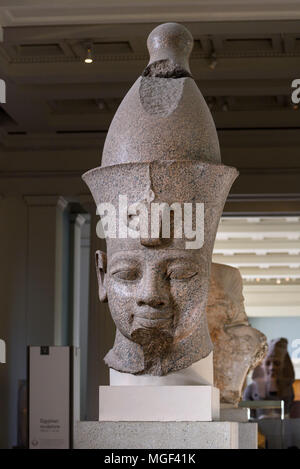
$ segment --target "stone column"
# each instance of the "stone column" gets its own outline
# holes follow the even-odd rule
[[[69,271],[70,275],[69,282],[69,316],[68,320],[69,328],[69,344],[74,346],[73,380],[73,418],[74,422],[79,421],[81,416],[80,407],[80,397],[81,367],[83,375],[85,370],[81,365],[81,355],[85,357],[85,350],[82,350],[81,341],[81,333],[80,329],[81,323],[81,282],[82,278],[81,271],[81,240],[83,227],[86,221],[86,216],[76,213],[71,213],[69,218],[70,224],[70,231],[69,246],[70,256]]]
[[[3,331],[0,331],[0,363],[5,363],[6,361],[6,345],[4,340],[2,339],[1,338],[1,332]],[[0,205],[3,198],[3,197],[0,193]]]
[[[18,390],[19,380],[26,379],[26,331],[27,327],[25,303],[26,295],[26,273],[27,245],[26,241],[27,227],[27,219],[26,206],[22,198],[16,195],[0,198],[0,257],[1,261],[0,280],[1,311],[0,316],[0,338],[6,342],[6,363],[0,365],[0,448],[10,448],[17,443],[17,418]]]
[[[64,294],[68,265],[64,260],[68,250],[66,234],[68,230],[67,203],[63,198],[56,196],[21,196],[16,194],[4,197],[1,204],[0,257],[4,267],[0,273],[1,306],[2,312],[0,316],[0,336],[6,343],[6,363],[0,366],[1,421],[0,430],[0,447],[11,447],[17,444],[17,429],[18,389],[20,382],[26,379],[26,345],[40,344],[59,345],[63,342],[62,322],[67,302]]]
[[[96,215],[96,209],[95,204],[91,197],[89,196],[80,199],[81,205],[90,213],[91,219],[90,244],[90,276],[89,299],[88,341],[88,355],[87,378],[87,393],[86,420],[98,420],[99,412],[99,385],[109,384],[109,370],[103,360],[104,356],[112,346],[114,341],[115,329],[109,310],[107,303],[100,303],[98,297],[98,285],[96,276],[95,261],[95,253],[97,249],[106,251],[106,245],[105,241],[98,238],[96,234],[96,225],[100,217]]]
[[[32,345],[68,345],[67,307],[68,303],[67,287],[68,275],[67,222],[66,210],[68,203],[64,198],[57,196],[24,196],[28,209],[28,235],[27,268],[27,344]]]
[[[71,254],[70,265],[69,267],[71,276],[70,281],[70,302],[69,306],[70,316],[69,320],[70,329],[69,334],[70,332],[69,344],[80,348],[80,291],[81,251],[81,236],[82,228],[86,220],[83,215],[75,213],[70,215],[70,223],[71,227],[70,234],[70,250]]]
[[[88,329],[89,307],[89,294],[90,260],[90,215],[85,213],[85,224],[82,226],[80,244],[80,337],[79,335],[80,345],[80,420],[86,420],[87,394],[87,380],[88,350]]]

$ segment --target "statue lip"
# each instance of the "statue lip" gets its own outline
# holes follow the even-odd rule
[[[138,320],[150,322],[155,322],[159,323],[171,321],[172,319],[172,317],[163,317],[151,318],[144,316],[137,316],[136,314],[135,318]]]
[[[156,319],[152,319],[144,317],[140,317],[136,316],[135,319],[135,325],[139,328],[151,330],[152,329],[162,329],[164,330],[167,326],[168,328],[172,325],[173,321],[173,318],[167,318],[161,319],[163,318]]]
[[[134,314],[135,317],[139,319],[144,319],[150,321],[168,321],[173,319],[173,314],[166,312],[164,313],[163,311],[152,308],[153,309],[144,309]]]
[[[138,324],[143,327],[147,328],[160,327],[158,328],[164,327],[168,324],[172,323],[173,319],[173,314],[167,313],[165,314],[161,311],[151,309],[153,310],[144,310],[134,314],[134,318],[137,324]]]

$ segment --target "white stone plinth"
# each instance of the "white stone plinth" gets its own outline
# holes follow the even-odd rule
[[[220,413],[220,420],[230,422],[237,422],[239,427],[239,449],[257,449],[257,442],[258,444],[257,435],[257,423],[249,422],[248,419],[248,408],[240,408],[225,404],[221,404]]]
[[[209,385],[213,386],[213,351],[207,357],[197,362],[186,368],[176,372],[170,373],[164,376],[142,375],[135,375],[127,373],[122,373],[110,368],[110,385],[117,386],[127,385],[134,386],[138,385],[143,386],[152,386],[191,385]]]
[[[147,421],[158,422],[172,421],[176,422],[181,421],[207,421],[218,420],[220,407],[219,400],[219,390],[211,386],[100,386],[99,391],[99,421]]]
[[[257,449],[258,443],[258,427],[257,423],[253,422],[249,422],[245,423],[240,422],[238,423],[239,429],[239,448],[242,449]]]
[[[234,422],[79,422],[75,425],[74,434],[74,440],[73,444],[75,449],[239,449],[239,424]]]

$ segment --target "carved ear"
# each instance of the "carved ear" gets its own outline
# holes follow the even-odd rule
[[[96,266],[96,270],[98,282],[98,290],[99,298],[101,302],[107,302],[106,280],[106,274],[107,258],[106,253],[103,252],[99,250],[97,250],[95,254]]]

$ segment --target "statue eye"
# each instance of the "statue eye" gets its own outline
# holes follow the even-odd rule
[[[120,280],[129,281],[134,281],[138,279],[139,278],[139,274],[138,270],[134,269],[124,269],[120,270],[114,271],[111,273],[113,277]]]
[[[199,273],[194,269],[186,266],[184,267],[172,267],[168,273],[167,276],[170,280],[182,280],[189,279],[193,277]]]

